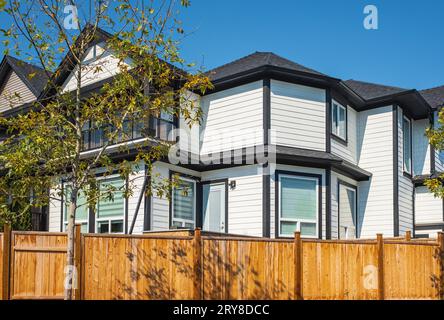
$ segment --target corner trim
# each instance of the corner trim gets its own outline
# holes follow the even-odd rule
[[[331,233],[332,225],[332,214],[331,210],[332,206],[332,201],[331,196],[332,198],[331,185],[331,169],[329,168],[327,169],[326,170],[326,219],[326,238],[327,240],[331,240],[331,236],[332,232]]]
[[[393,119],[393,123],[392,127],[393,131],[393,222],[394,226],[393,231],[393,236],[398,238],[399,234],[399,172],[398,168],[399,164],[398,165],[399,159],[399,141],[398,132],[399,128],[398,123],[398,106],[393,104],[393,113],[392,111]]]
[[[271,82],[270,78],[265,78],[267,79],[263,79],[263,141],[264,145],[268,145],[270,143],[269,138],[269,131],[271,128]]]
[[[147,176],[147,167],[145,164],[145,179],[147,179],[147,183],[144,191],[143,189],[143,192],[145,192],[144,200],[144,218],[143,231],[150,231],[151,229],[151,208],[152,204],[151,183],[151,172],[149,176]],[[147,191],[146,188],[150,188],[150,192],[146,192]]]
[[[270,194],[271,182],[271,178],[269,174],[267,174],[268,166],[264,164],[263,168],[262,191],[262,210],[263,212],[262,217],[262,221],[263,237],[268,238],[270,237],[271,217],[270,209],[271,203]]]
[[[429,142],[430,148],[430,172],[432,175],[436,173],[436,161],[435,157],[436,157],[435,147],[431,144]],[[429,122],[430,120],[430,125],[433,129],[435,125],[434,115],[434,113],[433,111],[430,115]]]
[[[326,92],[326,151],[327,153],[331,153],[331,141],[332,121],[331,116],[332,100],[331,89],[327,87]]]

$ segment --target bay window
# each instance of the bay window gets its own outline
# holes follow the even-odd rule
[[[194,180],[181,177],[180,176],[178,185],[173,187],[172,194],[172,219],[171,224],[173,227],[180,228],[195,229],[195,220],[196,198],[196,183]]]
[[[288,175],[279,175],[279,221],[278,225],[279,231],[279,236],[288,237],[293,237],[295,231],[300,231],[302,236],[318,238],[319,186],[319,179],[315,177],[298,176]]]

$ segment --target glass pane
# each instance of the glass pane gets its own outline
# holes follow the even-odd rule
[[[298,223],[294,222],[281,221],[281,226],[280,235],[285,236],[294,236],[294,234],[297,230],[297,224]]]
[[[338,123],[338,110],[337,112],[338,107],[337,104],[334,103],[333,105],[332,112],[332,131],[334,134],[338,134],[338,129],[337,131]]]
[[[339,204],[339,211],[340,215],[339,219],[340,229],[340,239],[351,239],[355,238],[356,228],[356,191],[343,185],[340,185]]]
[[[98,222],[97,232],[100,233],[109,233],[109,222],[107,221],[100,221],[102,222]]]
[[[174,188],[173,193],[173,218],[177,218],[182,219],[194,221],[194,196],[195,192],[194,187],[195,186],[194,182],[184,180],[180,180],[180,185]]]
[[[175,227],[179,227],[178,228],[182,227],[182,223],[178,221],[173,221],[172,225]]]
[[[339,111],[338,128],[338,134],[341,138],[345,139],[346,137],[346,112],[345,108],[339,107]]]
[[[316,220],[317,214],[317,181],[305,179],[283,177],[281,180],[281,217],[284,218]]]
[[[300,227],[301,235],[304,236],[316,236],[316,223],[306,223],[302,222]]]
[[[171,122],[175,121],[174,120],[174,115],[170,113],[162,111],[161,110],[161,114],[160,119],[165,120]]]
[[[123,220],[114,220],[116,221],[111,221],[111,233],[123,233]]]
[[[85,193],[81,190],[78,195],[77,204],[78,207],[76,211],[76,215],[75,219],[78,220],[88,220],[89,212]],[[71,196],[71,187],[69,186],[65,186],[65,191],[64,198],[65,196],[64,204],[65,202],[64,211],[64,221],[67,221],[67,213],[69,212],[69,208],[70,204],[69,200]]]
[[[100,187],[103,193],[112,188],[117,191],[113,191],[113,199],[100,199],[97,207],[97,214],[99,218],[108,217],[113,217],[125,214],[124,213],[124,195],[122,189],[125,181],[120,178],[109,179],[105,181],[100,181]]]

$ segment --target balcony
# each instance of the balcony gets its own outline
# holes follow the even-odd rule
[[[148,137],[154,138],[163,141],[175,142],[175,137],[172,132],[176,129],[176,123],[172,117],[165,119],[167,117],[152,117],[148,120],[128,120],[124,122],[122,134],[112,143],[109,145],[126,142]],[[106,133],[108,128],[103,126],[99,128],[90,124],[83,131],[82,135],[83,147],[83,151],[96,149],[102,147],[107,141]]]

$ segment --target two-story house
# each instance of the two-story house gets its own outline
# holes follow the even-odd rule
[[[177,173],[188,191],[172,190],[171,201],[156,195],[143,197],[144,179],[140,179],[132,197],[116,197],[113,203],[99,204],[95,215],[87,207],[77,214],[77,220],[82,223],[84,232],[140,233],[150,231],[201,227],[207,231],[266,237],[291,237],[297,229],[306,237],[329,239],[344,239],[374,237],[378,232],[388,236],[399,236],[410,230],[417,236],[428,236],[444,229],[443,200],[434,198],[423,184],[424,179],[443,170],[444,158],[431,147],[425,134],[426,127],[436,124],[437,111],[444,102],[444,87],[421,91],[398,88],[352,80],[345,81],[329,76],[268,52],[257,52],[207,72],[215,88],[202,96],[192,93],[204,112],[201,124],[190,127],[181,119],[163,115],[150,121],[150,132],[156,138],[174,140],[179,136],[177,145],[186,156],[181,160],[169,158],[155,164],[154,172],[165,179]],[[83,82],[86,91],[97,89],[118,72],[112,52],[95,57],[96,52],[107,51],[105,43],[95,41],[85,58],[103,65],[102,71],[88,76]],[[48,209],[47,231],[63,231],[65,227],[65,202],[54,199]],[[19,84],[13,67],[1,73],[1,94],[10,88],[33,92],[32,85],[23,80]],[[88,132],[85,154],[100,145],[100,133]],[[72,88],[72,73],[64,71],[58,80],[69,92]],[[19,106],[8,109],[2,105],[0,109],[11,117]],[[39,97],[35,91],[24,104]],[[119,185],[126,182],[117,177],[113,183]],[[135,132],[133,138],[140,139],[140,132]],[[268,164],[258,158],[271,159]],[[139,175],[144,175],[142,163]],[[3,63],[11,63],[8,56]]]

